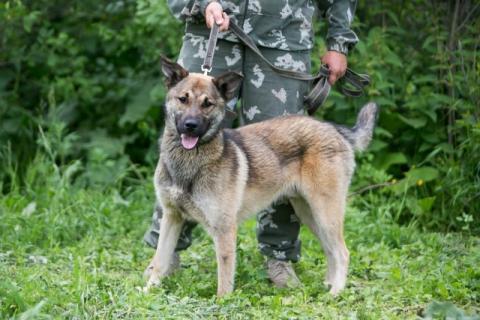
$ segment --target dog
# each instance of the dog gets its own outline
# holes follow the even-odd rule
[[[145,290],[159,283],[168,273],[174,251],[184,221],[198,221],[213,239],[216,253],[218,282],[217,295],[222,296],[233,291],[236,253],[236,236],[239,223],[247,217],[264,209],[280,198],[288,198],[300,219],[320,241],[327,258],[327,270],[325,280],[331,294],[336,295],[345,287],[349,260],[349,254],[343,236],[343,223],[348,189],[355,166],[354,151],[364,150],[371,140],[378,109],[375,103],[369,103],[360,110],[355,127],[351,128],[318,121],[310,117],[298,115],[288,115],[234,129],[222,129],[226,102],[233,98],[242,81],[242,74],[229,72],[214,78],[203,74],[190,73],[175,62],[162,57],[162,71],[166,78],[167,93],[165,109],[165,128],[160,143],[160,156],[154,177],[156,196],[163,210],[157,249],[151,263],[151,269]]]

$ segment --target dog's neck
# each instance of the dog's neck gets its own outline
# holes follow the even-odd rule
[[[223,130],[219,130],[214,137],[207,142],[200,142],[194,149],[188,150],[183,147],[181,143],[176,129],[166,126],[162,137],[160,151],[165,163],[173,180],[177,183],[182,185],[191,183],[203,166],[216,162],[221,158],[224,150]]]

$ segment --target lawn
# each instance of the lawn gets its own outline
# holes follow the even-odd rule
[[[304,286],[297,290],[277,289],[270,285],[263,267],[263,258],[256,249],[255,220],[249,220],[241,227],[238,242],[238,259],[235,293],[221,299],[216,299],[216,267],[211,240],[199,227],[195,232],[196,241],[190,249],[182,254],[182,269],[148,294],[141,293],[144,282],[142,273],[154,252],[142,243],[142,235],[148,226],[153,204],[153,192],[149,179],[137,179],[126,184],[119,182],[114,185],[95,188],[82,188],[71,183],[69,167],[61,172],[46,165],[41,169],[30,170],[26,175],[27,185],[21,189],[13,186],[11,192],[0,198],[0,318],[40,319],[57,318],[87,319],[146,318],[179,319],[279,319],[347,318],[352,319],[413,319],[430,315],[441,318],[449,312],[454,318],[477,319],[480,312],[480,238],[467,234],[445,234],[419,231],[414,225],[400,226],[392,222],[390,217],[395,213],[395,202],[382,202],[374,192],[351,199],[346,218],[346,236],[351,255],[351,263],[347,288],[336,298],[331,297],[322,283],[325,270],[325,258],[318,243],[306,229],[302,230],[303,258],[295,267]]]

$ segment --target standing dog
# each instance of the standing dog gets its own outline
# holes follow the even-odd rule
[[[372,103],[363,107],[353,129],[321,122],[305,116],[285,116],[231,130],[221,128],[226,102],[232,98],[242,82],[242,75],[232,72],[214,78],[200,74],[190,74],[179,65],[166,59],[162,59],[162,70],[166,77],[168,92],[166,100],[166,122],[161,144],[160,157],[154,177],[156,195],[163,210],[159,238],[146,289],[159,283],[161,278],[167,275],[176,244],[183,224],[187,220],[199,221],[213,239],[217,258],[218,284],[217,295],[221,296],[233,291],[236,248],[237,227],[243,219],[262,210],[280,198],[288,197],[301,221],[320,239],[328,264],[325,283],[330,286],[330,293],[335,295],[345,287],[349,258],[349,254],[343,238],[343,224],[347,193],[355,165],[354,150],[364,150],[371,140],[378,106]]]

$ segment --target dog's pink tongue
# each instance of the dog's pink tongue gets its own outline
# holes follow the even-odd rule
[[[181,142],[183,147],[188,150],[193,149],[196,145],[198,141],[199,137],[195,137],[189,136],[185,134],[181,134]]]

